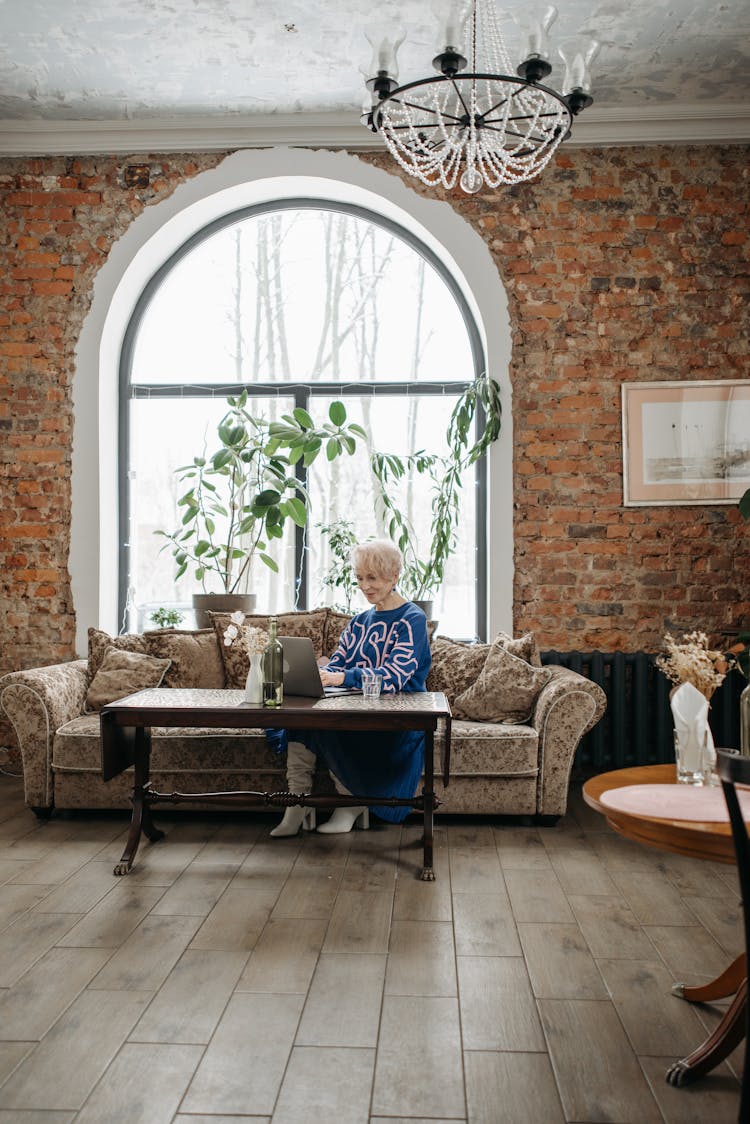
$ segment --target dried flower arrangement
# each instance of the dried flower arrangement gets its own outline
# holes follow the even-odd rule
[[[261,654],[268,643],[269,635],[265,630],[255,627],[249,627],[244,630],[243,641],[249,657]],[[245,614],[241,611],[237,611],[230,614],[230,621],[223,633],[223,640],[224,646],[229,647],[238,636],[245,619]]]
[[[666,654],[656,658],[656,665],[670,681],[676,684],[691,682],[708,700],[722,683],[727,673],[736,663],[732,656],[717,650],[710,649],[707,635],[700,630],[684,633],[680,641],[668,634],[664,637]]]

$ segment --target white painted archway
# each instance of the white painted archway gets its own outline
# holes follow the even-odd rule
[[[248,205],[287,197],[334,198],[357,204],[408,227],[444,261],[461,286],[481,332],[489,371],[501,387],[504,414],[501,435],[491,450],[489,462],[488,594],[489,634],[512,629],[513,549],[511,385],[509,380],[510,334],[506,295],[488,249],[476,231],[445,202],[422,198],[395,177],[347,153],[285,148],[237,151],[215,168],[181,184],[170,197],[142,212],[113,247],[95,282],[91,308],[85,320],[77,348],[74,393],[75,420],[72,474],[71,584],[77,620],[76,643],[78,653],[85,653],[87,627],[94,625],[117,633],[117,406],[119,354],[125,329],[141,291],[154,272],[190,235],[218,217]]]

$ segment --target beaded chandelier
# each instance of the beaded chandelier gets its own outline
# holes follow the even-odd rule
[[[405,36],[366,36],[375,50],[366,83],[370,96],[362,116],[363,123],[380,135],[401,168],[427,185],[452,189],[458,181],[464,192],[477,193],[485,184],[490,187],[530,180],[543,170],[563,140],[569,136],[573,117],[592,104],[589,67],[600,46],[592,39],[586,51],[577,47],[558,51],[566,67],[560,93],[541,83],[553,70],[549,60],[548,31],[558,12],[550,5],[539,19],[526,13],[515,20],[528,36],[527,49],[515,72],[500,28],[495,0],[461,0],[451,3],[439,37],[444,49],[432,60],[437,75],[398,85],[397,50]]]

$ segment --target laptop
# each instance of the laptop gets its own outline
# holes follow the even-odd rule
[[[340,686],[323,687],[319,669],[315,656],[312,640],[307,637],[293,637],[279,636],[284,655],[283,666],[285,695],[319,698],[343,694],[359,693],[357,689]]]

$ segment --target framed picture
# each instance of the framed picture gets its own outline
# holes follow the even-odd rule
[[[626,506],[736,503],[750,485],[750,380],[626,383],[622,385],[624,500]]]

